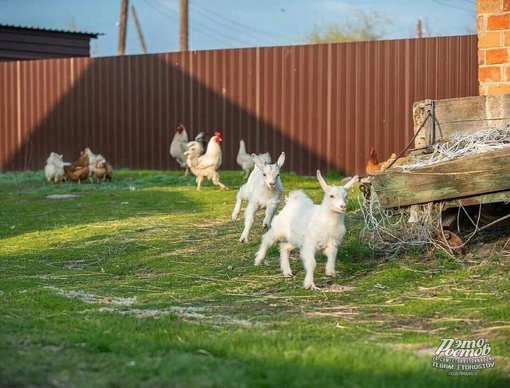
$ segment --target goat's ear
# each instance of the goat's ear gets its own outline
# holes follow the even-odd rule
[[[353,185],[359,181],[359,177],[356,175],[348,182],[344,185],[344,188],[347,190],[349,190]]]
[[[317,178],[323,190],[324,191],[326,192],[329,186],[327,184],[323,178],[321,174],[320,170],[317,170]]]
[[[282,152],[278,159],[276,165],[277,163],[278,168],[281,168],[283,165],[285,161],[285,154],[286,153]]]
[[[263,170],[263,169],[266,164],[257,154],[253,153],[251,155],[257,167],[261,170]]]

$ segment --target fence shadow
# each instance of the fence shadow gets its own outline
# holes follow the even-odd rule
[[[178,55],[180,63],[174,64],[175,55],[157,55],[49,61],[44,73],[45,83],[34,79],[28,69],[20,92],[25,109],[22,121],[26,130],[19,145],[7,162],[8,169],[38,170],[43,169],[50,151],[64,154],[64,160],[71,162],[77,159],[84,148],[89,146],[94,152],[103,154],[115,167],[135,169],[179,169],[178,165],[168,152],[178,122],[185,122],[191,139],[201,130],[211,134],[218,130],[223,134],[223,164],[221,168],[227,170],[237,170],[236,157],[240,140],[244,138],[249,152],[270,152],[275,159],[283,150],[287,153],[287,167],[292,171],[311,172],[328,164],[314,149],[311,143],[307,146],[300,144],[281,128],[266,121],[230,99],[226,92],[222,94],[217,92],[218,85],[209,85],[184,70],[192,55]],[[69,84],[63,94],[51,87],[67,80]],[[239,98],[243,98],[247,85],[235,85]],[[227,71],[219,65],[214,71]],[[228,80],[222,79],[224,84],[233,83],[232,79]],[[76,80],[72,82],[72,74],[78,74]],[[39,114],[46,109],[46,114]]]
[[[2,171],[41,170],[50,151],[63,153],[66,160],[73,161],[86,146],[102,154],[116,167],[136,169],[178,169],[168,150],[177,124],[183,121],[192,137],[202,130],[211,133],[219,129],[223,135],[223,170],[238,170],[235,159],[241,138],[245,140],[249,152],[270,152],[275,159],[283,150],[287,154],[285,170],[312,176],[316,170],[336,170],[348,175],[364,173],[369,147],[375,146],[381,160],[407,146],[413,132],[412,104],[418,100],[464,97],[478,94],[477,35],[468,36],[279,47],[158,54],[103,58],[79,58],[0,63],[0,85],[4,85],[4,104],[0,108],[1,125],[0,162]]]

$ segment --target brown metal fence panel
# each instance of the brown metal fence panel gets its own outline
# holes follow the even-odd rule
[[[467,36],[262,48],[175,53],[103,58],[77,58],[0,63],[0,167],[2,171],[41,170],[50,151],[63,153],[65,161],[74,161],[85,147],[102,154],[117,168],[148,169],[178,169],[168,150],[178,122],[185,123],[192,138],[200,131],[212,132],[219,130],[223,135],[223,170],[238,170],[235,160],[240,139],[244,139],[249,152],[270,152],[275,160],[282,150],[286,152],[286,170],[311,176],[317,170],[338,170],[345,174],[363,174],[370,145],[375,147],[381,159],[403,150],[413,136],[412,104],[417,100],[465,97],[478,95],[477,36]]]

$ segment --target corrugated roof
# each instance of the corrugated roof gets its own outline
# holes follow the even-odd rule
[[[46,28],[37,27],[16,25],[4,24],[0,23],[0,28],[7,28],[27,30],[34,31],[41,31],[55,33],[72,34],[89,36],[97,39],[97,36],[104,35],[103,33],[98,33],[82,31],[77,31],[65,30]]]

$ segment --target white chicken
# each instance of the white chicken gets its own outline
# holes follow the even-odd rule
[[[112,179],[113,169],[111,164],[105,159],[103,155],[93,153],[88,147],[82,152],[88,155],[89,159],[89,178],[92,183],[92,174],[97,178],[98,182],[103,182],[107,180],[111,181]]]
[[[89,178],[92,183],[92,176],[96,167],[99,163],[106,162],[106,160],[101,154],[97,154],[93,153],[89,147],[88,147],[82,152],[88,155],[89,161]]]
[[[188,139],[188,135],[184,124],[180,123],[178,124],[177,129],[170,146],[170,155],[177,161],[181,168],[185,168],[185,176],[188,176],[189,170],[186,160],[187,160],[185,153],[187,150]]]
[[[240,140],[240,144],[239,149],[236,160],[238,164],[244,172],[244,179],[247,179],[250,174],[250,173],[254,168],[255,164],[253,159],[251,155],[247,153],[245,144],[244,140]]]
[[[222,163],[222,151],[220,145],[222,138],[220,132],[215,132],[213,137],[208,142],[205,154],[200,155],[201,146],[199,142],[195,141],[187,143],[188,150],[184,152],[187,157],[186,163],[192,173],[196,176],[197,190],[201,190],[201,186],[203,179],[210,179],[214,185],[220,186],[220,189],[224,190],[228,189],[219,179],[218,169]]]
[[[63,161],[63,156],[52,151],[47,159],[47,163],[44,169],[45,175],[48,182],[53,182],[58,183],[62,181],[65,176],[64,170],[64,166],[68,166],[71,164]]]

